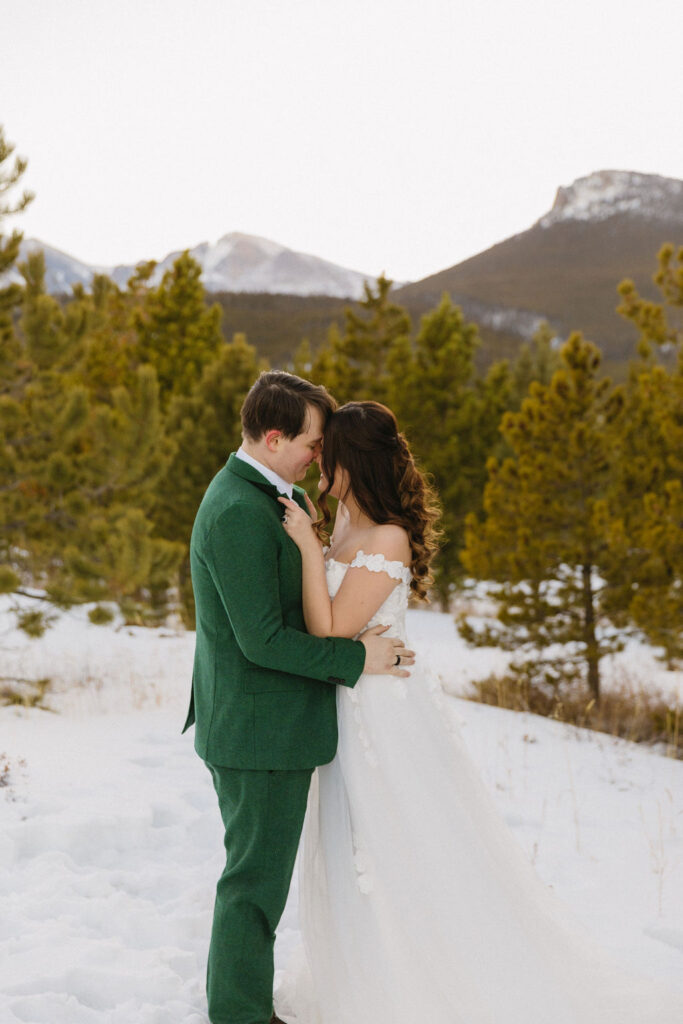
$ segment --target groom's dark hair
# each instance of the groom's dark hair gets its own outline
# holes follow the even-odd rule
[[[263,371],[246,396],[241,409],[242,431],[248,440],[257,441],[269,430],[280,430],[287,439],[294,438],[305,429],[309,405],[315,406],[321,411],[324,427],[337,406],[336,402],[323,386],[316,385],[287,371]]]

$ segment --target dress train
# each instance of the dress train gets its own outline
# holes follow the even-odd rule
[[[287,969],[275,1000],[278,1015],[294,1024],[682,1024],[683,991],[667,991],[662,983],[628,973],[607,955],[556,894],[538,878],[525,853],[505,823],[468,754],[435,678],[416,668],[408,680],[363,675],[354,688],[338,687],[339,747],[334,761],[317,769],[312,783],[300,853],[300,918],[303,946]],[[352,564],[388,573],[401,581],[370,622],[390,624],[388,635],[405,636],[409,573],[402,564],[359,552]],[[328,587],[334,596],[349,566],[328,559]]]

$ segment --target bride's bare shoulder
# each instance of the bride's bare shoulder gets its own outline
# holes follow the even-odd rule
[[[411,560],[411,550],[408,532],[402,527],[395,524],[380,524],[368,529],[363,549],[367,553],[379,553],[383,555],[389,560],[397,560],[409,565]]]

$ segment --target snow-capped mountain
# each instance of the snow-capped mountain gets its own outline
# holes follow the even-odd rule
[[[203,242],[191,249],[190,253],[203,267],[202,280],[207,291],[283,293],[302,296],[323,295],[344,298],[362,297],[364,281],[374,281],[373,276],[339,266],[316,256],[298,252],[270,240],[233,231],[223,236],[215,243]],[[29,239],[22,242],[20,263],[31,250],[44,249],[46,261],[46,288],[53,293],[69,291],[74,283],[89,284],[94,273],[105,273],[123,287],[134,271],[135,265],[108,267],[88,265],[36,239]],[[157,263],[152,281],[158,283],[180,254],[179,250],[169,254]],[[11,279],[21,280],[15,267]]]
[[[407,308],[415,323],[447,293],[480,328],[484,344],[479,354],[483,366],[493,359],[515,355],[521,340],[529,338],[544,318],[561,340],[576,328],[603,348],[606,368],[621,368],[634,354],[634,329],[616,314],[618,283],[625,278],[634,279],[642,295],[653,299],[658,295],[652,281],[658,251],[663,243],[683,244],[683,181],[626,170],[598,170],[558,189],[552,207],[529,228],[456,265],[413,283],[395,286],[394,300]],[[212,292],[222,291],[226,337],[240,330],[270,358],[286,362],[304,334],[315,347],[325,337],[330,322],[344,311],[330,308],[330,302],[360,297],[367,276],[256,236],[233,232],[212,243],[204,242],[190,250],[202,267],[205,287]],[[22,256],[33,246],[45,249],[48,291],[65,293],[75,281],[87,285],[94,271],[107,273],[124,287],[135,266],[92,267],[36,240],[25,241]],[[252,293],[272,293],[265,327],[263,303],[253,309]],[[154,280],[158,281],[179,253],[174,251],[158,263]],[[296,308],[281,304],[282,295],[297,297]],[[273,337],[284,339],[275,352]],[[307,309],[302,322],[302,301]]]
[[[375,280],[372,276],[339,266],[315,256],[298,252],[270,240],[233,231],[223,236],[214,245],[204,241],[189,252],[202,265],[204,286],[208,291],[261,292],[306,295],[322,294],[331,296],[355,298],[363,295],[363,285],[366,280]],[[156,268],[158,279],[170,267],[180,253],[169,254]]]
[[[94,274],[99,273],[110,273],[109,268],[87,264],[59,250],[44,243],[38,239],[31,238],[22,240],[20,248],[20,255],[15,265],[6,277],[10,282],[23,283],[23,278],[18,269],[19,264],[25,261],[29,253],[39,250],[43,250],[45,255],[46,271],[45,282],[47,291],[54,294],[69,292],[74,284],[81,284],[88,288]]]
[[[683,181],[660,176],[629,171],[611,170],[601,170],[576,180],[569,187],[559,187],[552,209],[537,222],[542,227],[546,228],[563,221],[602,221],[619,214],[629,214],[650,220],[658,220],[666,224],[683,224]]]
[[[394,300],[407,308],[415,320],[438,302],[445,291],[467,316],[479,324],[484,341],[483,360],[515,355],[520,341],[531,336],[542,318],[548,321],[559,340],[574,330],[580,330],[603,349],[605,368],[614,373],[635,355],[635,330],[615,312],[619,301],[617,286],[626,277],[634,280],[642,296],[655,299],[658,293],[651,280],[657,265],[657,254],[664,243],[683,245],[683,180],[624,170],[599,170],[558,189],[552,208],[527,229],[450,268],[396,290]]]

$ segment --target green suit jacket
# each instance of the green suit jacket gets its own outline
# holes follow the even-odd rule
[[[300,552],[281,525],[284,508],[277,500],[278,490],[250,465],[232,454],[208,487],[196,515],[190,546],[191,569],[196,608],[196,641],[191,702],[184,730],[196,722],[195,749],[201,757],[214,765],[243,769],[298,770],[326,763],[334,757],[337,745],[336,684],[353,686],[364,669],[365,649],[360,642],[342,638],[318,638],[307,634],[303,616]],[[305,508],[302,489],[294,488],[295,499]]]

